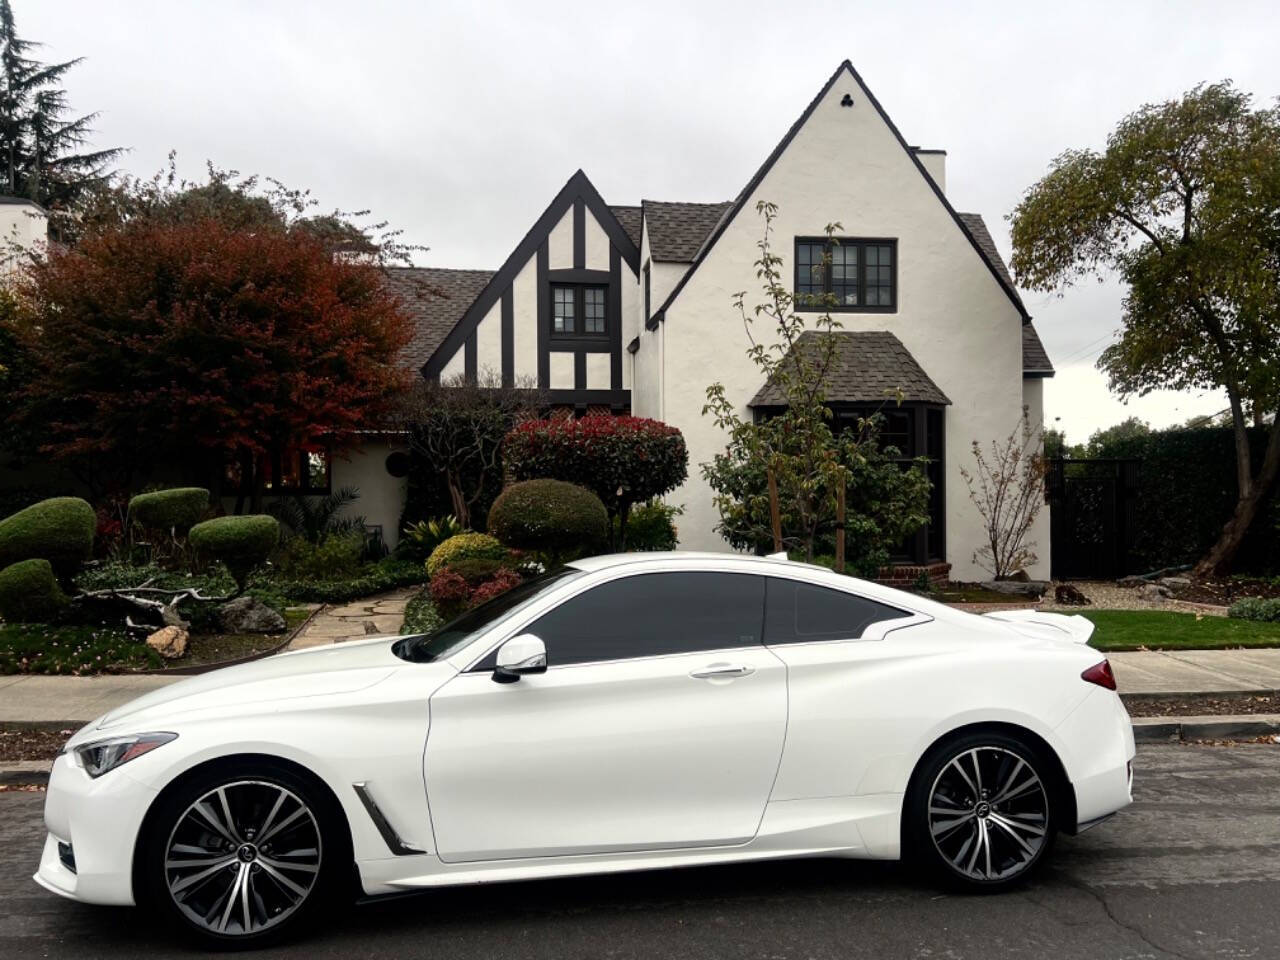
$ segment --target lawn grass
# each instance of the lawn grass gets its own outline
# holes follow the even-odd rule
[[[1093,622],[1096,628],[1090,644],[1102,651],[1123,651],[1144,648],[1155,650],[1215,649],[1237,647],[1280,647],[1280,623],[1260,622],[1211,616],[1198,617],[1194,614],[1164,611],[1097,610],[1082,611],[1082,615]]]

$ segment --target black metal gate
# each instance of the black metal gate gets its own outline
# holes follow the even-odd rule
[[[1050,509],[1051,547],[1051,576],[1055,579],[1113,579],[1133,572],[1131,562],[1134,532],[1134,507],[1140,471],[1140,460],[1116,459],[1077,460],[1049,459],[1046,479],[1046,493]]]

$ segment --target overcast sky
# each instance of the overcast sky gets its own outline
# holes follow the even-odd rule
[[[76,110],[99,110],[98,144],[128,146],[125,169],[144,176],[159,169],[172,148],[184,173],[198,175],[205,161],[311,188],[324,209],[369,209],[431,249],[417,259],[424,265],[496,268],[575,169],[583,168],[610,203],[662,200],[716,201],[732,199],[842,59],[851,60],[910,143],[948,150],[947,193],[957,209],[981,213],[1008,256],[1007,214],[1057,153],[1068,147],[1100,146],[1117,119],[1143,103],[1175,97],[1198,82],[1230,78],[1263,101],[1280,94],[1280,3],[1263,2],[948,2],[695,0],[576,4],[342,0],[13,0],[20,34],[45,43],[45,59],[87,57],[66,84]],[[1162,425],[1223,408],[1220,396],[1161,393],[1120,406],[1092,365],[1118,325],[1122,291],[1112,284],[1068,291],[1063,299],[1023,292],[1058,374],[1047,392],[1046,412],[1075,441],[1132,413]]]

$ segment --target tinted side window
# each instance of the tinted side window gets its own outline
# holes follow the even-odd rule
[[[636,575],[607,583],[574,597],[526,628],[546,644],[549,666],[640,657],[647,657],[746,646],[760,644],[763,625],[765,578],[756,575],[690,572]]]
[[[848,593],[786,579],[770,577],[767,589],[765,644],[792,643],[859,638],[869,625],[877,622],[911,616],[908,612]]]

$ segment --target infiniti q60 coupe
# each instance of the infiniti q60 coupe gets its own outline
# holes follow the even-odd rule
[[[587,559],[532,579],[427,635],[368,639],[276,656],[177,682],[96,719],[73,736],[54,763],[44,810],[48,835],[35,880],[55,893],[91,904],[140,904],[206,940],[247,947],[300,929],[336,896],[386,894],[428,887],[804,856],[912,859],[942,880],[973,890],[1000,890],[1023,879],[1048,857],[1056,832],[1077,833],[1130,803],[1133,736],[1108,663],[1086,644],[1092,628],[1086,619],[1027,610],[976,615],[821,568],[777,559],[672,552]]]

